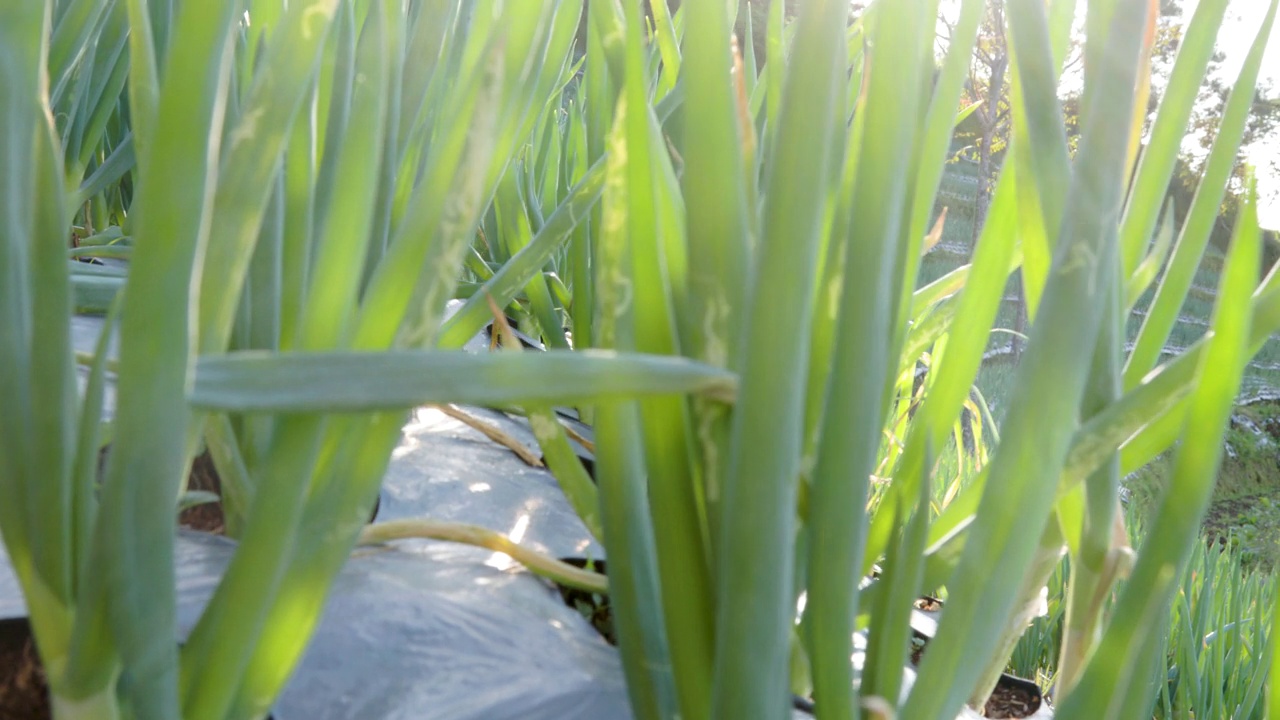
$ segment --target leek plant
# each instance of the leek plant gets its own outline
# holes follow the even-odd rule
[[[887,706],[906,718],[952,718],[966,705],[982,707],[1063,556],[1072,560],[1055,697],[1065,718],[1137,717],[1155,701],[1147,677],[1162,660],[1156,646],[1217,470],[1225,424],[1245,363],[1280,325],[1280,289],[1274,271],[1263,277],[1252,199],[1237,226],[1210,333],[1181,354],[1158,362],[1235,157],[1277,4],[1272,2],[1234,85],[1188,220],[1175,228],[1162,199],[1228,3],[1199,3],[1148,134],[1145,128],[1156,2],[1092,0],[1085,9],[1084,96],[1079,151],[1069,150],[1058,91],[1077,3],[1011,0],[1007,13],[1013,93],[1011,146],[971,263],[924,287],[916,279],[982,2],[962,2],[950,53],[933,63],[934,1],[880,0],[850,23],[843,2],[802,0],[794,24],[775,1],[763,68],[738,53],[726,2],[689,0],[671,20],[647,23],[633,2],[591,1],[583,71],[558,137],[534,152],[529,167],[554,165],[602,198],[576,227],[541,222],[537,201],[526,204],[527,222],[548,232],[475,263],[475,295],[490,295],[554,347],[571,324],[573,346],[683,356],[734,372],[740,384],[732,407],[706,397],[595,404],[599,492],[614,611],[634,709],[639,717],[782,718],[791,692],[812,693],[820,718],[851,718]],[[1032,330],[996,447],[977,473],[936,510],[929,509],[938,456],[962,419],[978,415],[972,389],[1008,277],[1021,269]],[[1119,478],[1176,446],[1176,478],[1147,540],[1131,548],[1118,512]],[[944,591],[947,606],[909,692],[903,686],[908,604],[922,590]],[[1122,331],[1132,305],[1150,289],[1158,296],[1135,351],[1125,354]],[[459,343],[482,323],[482,301],[473,296],[442,332]],[[860,676],[850,664],[854,633],[866,631],[869,645]],[[525,199],[542,197],[536,174]]]

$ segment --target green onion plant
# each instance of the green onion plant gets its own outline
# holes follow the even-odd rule
[[[1178,585],[1164,626],[1156,628],[1155,653],[1158,659],[1147,678],[1146,707],[1139,706],[1139,716],[1163,719],[1182,717],[1266,718],[1264,693],[1271,666],[1274,590],[1273,579],[1248,567],[1244,553],[1228,539],[1221,542],[1210,540],[1195,544]],[[1046,589],[1045,614],[1034,620],[1011,656],[1007,670],[1018,676],[1036,679],[1043,687],[1052,687],[1059,670],[1070,563],[1065,560],[1051,577]],[[1144,519],[1130,508],[1124,513],[1131,541],[1137,544],[1146,533]]]
[[[0,530],[23,589],[57,718],[264,718],[301,656],[333,579],[360,536],[409,409],[424,402],[478,402],[495,405],[691,393],[732,398],[734,381],[728,372],[687,362],[598,352],[527,358],[436,351],[437,330],[486,210],[512,201],[509,171],[570,71],[570,48],[582,3],[340,1],[203,3],[135,0],[52,2],[6,6],[1,24],[0,202],[13,224],[5,236],[0,324],[5,400],[0,458]],[[207,446],[223,480],[223,504],[238,550],[199,621],[178,647],[174,600],[176,513],[188,466]],[[73,309],[109,310],[85,392],[77,394],[69,328]],[[118,404],[106,435],[101,427],[106,370],[115,373]],[[113,248],[120,265],[88,265],[85,248]],[[119,357],[108,364],[106,339],[118,333]],[[96,473],[98,449],[110,438],[105,471]],[[519,240],[516,228],[504,228],[504,243]]]
[[[1126,354],[1120,332],[1136,299],[1153,288],[1173,314],[1188,291],[1177,268],[1197,266],[1208,235],[1196,212],[1180,229],[1160,222],[1163,196],[1226,3],[1198,5],[1150,134],[1142,135],[1156,3],[1095,0],[1086,6],[1083,133],[1078,152],[1068,146],[1058,92],[1077,3],[1012,1],[1007,15],[1014,103],[1012,143],[971,263],[927,285],[917,279],[982,3],[962,2],[950,52],[936,63],[932,51],[934,2],[881,0],[850,21],[841,2],[802,1],[791,24],[778,2],[767,31],[773,51],[755,73],[735,49],[732,2],[684,2],[671,25],[648,25],[631,2],[589,2],[588,48],[558,146],[587,156],[559,156],[571,178],[603,177],[600,205],[577,226],[479,268],[477,293],[490,293],[551,347],[571,324],[573,347],[679,355],[732,371],[740,381],[732,406],[709,398],[591,406],[599,435],[599,490],[615,612],[633,706],[640,717],[726,717],[784,717],[791,693],[812,694],[820,718],[857,717],[886,703],[904,718],[948,718],[985,702],[1064,556],[1072,562],[1053,697],[1066,717],[1135,717],[1130,710],[1154,702],[1146,674],[1217,467],[1224,424],[1244,364],[1280,323],[1274,274],[1262,276],[1251,205],[1236,233],[1211,332],[1185,352],[1157,365],[1144,346],[1163,347],[1169,328],[1152,319],[1137,350]],[[986,416],[973,387],[1009,275],[1022,272],[1032,329],[996,445],[964,482],[937,478],[939,455],[963,422]],[[1178,451],[1180,481],[1164,500],[1167,511],[1135,553],[1119,523],[1119,478],[1172,447]],[[904,605],[926,589],[946,596],[946,608],[909,693],[900,684],[908,633]],[[1228,170],[1274,17],[1273,5],[1239,74],[1213,150]],[[482,301],[473,297],[445,328],[457,342],[480,326]],[[1202,177],[1197,204],[1208,209],[1226,188],[1224,169]],[[549,313],[538,277],[572,278]],[[855,631],[870,637],[861,676],[849,664]],[[928,492],[936,483],[957,488],[931,510]],[[1118,585],[1133,572],[1144,581]]]
[[[0,288],[0,532],[23,587],[58,718],[264,718],[306,647],[333,579],[359,540],[410,535],[430,524],[364,529],[408,410],[422,403],[468,402],[524,411],[567,498],[608,551],[608,588],[632,710],[637,718],[786,718],[794,694],[811,696],[823,720],[889,716],[949,720],[990,695],[1064,557],[1069,559],[1053,697],[1062,718],[1140,718],[1173,692],[1154,682],[1170,647],[1183,665],[1221,662],[1256,637],[1192,646],[1204,628],[1178,601],[1245,364],[1280,325],[1280,281],[1263,271],[1253,185],[1235,227],[1208,333],[1177,356],[1160,355],[1202,255],[1238,147],[1279,1],[1273,1],[1234,83],[1187,221],[1175,228],[1163,198],[1228,0],[1198,3],[1149,132],[1144,134],[1156,0],[1090,0],[1085,6],[1081,140],[1070,149],[1059,94],[1076,1],[1008,0],[1012,137],[971,262],[926,284],[919,268],[942,230],[932,214],[984,1],[962,0],[948,53],[934,58],[936,0],[878,0],[856,13],[838,0],[773,0],[764,29],[766,56],[734,33],[737,2],[685,0],[676,11],[637,0],[229,0],[45,0],[0,9]],[[178,647],[173,595],[175,519],[191,458],[207,447],[218,470],[235,556],[196,626]],[[974,386],[1009,279],[1020,271],[1031,329],[999,429]],[[1119,517],[1119,478],[1173,449],[1173,480],[1146,535],[1132,547]],[[104,312],[120,352],[82,355],[90,380],[78,393],[68,325],[75,310]],[[925,591],[946,597],[939,627],[907,686],[910,603]],[[459,349],[487,324],[509,318],[546,350],[468,354]],[[587,478],[551,408],[570,405],[595,427],[596,478]],[[1156,296],[1131,353],[1121,340],[1129,310],[1150,289]],[[101,399],[108,369],[116,376],[117,410],[104,431]],[[1235,700],[1201,687],[1209,709]],[[857,669],[850,661],[859,632],[868,639]],[[110,440],[105,472],[96,474],[97,451]],[[1165,633],[1173,616],[1193,631]]]

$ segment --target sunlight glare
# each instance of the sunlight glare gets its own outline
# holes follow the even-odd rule
[[[528,528],[530,520],[529,514],[525,513],[519,516],[511,530],[508,534],[508,538],[514,543],[519,543],[523,538]],[[500,552],[494,552],[484,564],[499,570],[506,570],[516,565],[515,561],[507,554]]]

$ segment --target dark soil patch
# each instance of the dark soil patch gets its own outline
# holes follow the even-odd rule
[[[53,716],[46,675],[37,651],[28,618],[11,618],[0,620],[0,720],[52,720]],[[266,720],[274,720],[274,715],[268,715]]]
[[[187,508],[180,513],[178,519],[179,525],[195,530],[225,536],[225,518],[221,501],[204,503]],[[221,497],[222,490],[220,477],[210,454],[206,451],[194,459],[188,478],[188,490],[210,492]],[[380,495],[376,500],[368,521],[372,523],[376,518],[380,507]]]
[[[982,716],[994,720],[1017,720],[1030,717],[1038,712],[1044,700],[1041,692],[1034,682],[1009,675],[1003,675],[982,709]],[[917,632],[912,636],[909,654],[912,665],[918,667],[923,656],[927,649],[929,638]],[[930,598],[937,607],[941,610],[941,602]]]
[[[1244,565],[1265,571],[1274,570],[1280,562],[1280,503],[1274,495],[1262,494],[1219,500],[1211,505],[1204,523],[1205,540],[1212,545],[1240,552]]]
[[[1260,426],[1272,439],[1280,438],[1280,418],[1273,414],[1264,415],[1260,420]]]
[[[178,525],[196,531],[220,535],[226,535],[225,518],[221,501],[211,501],[189,507],[181,511],[178,516]],[[194,458],[188,477],[187,490],[208,492],[221,497],[222,489],[220,477],[210,454],[207,450]],[[109,446],[99,451],[99,478],[104,473]],[[376,500],[369,518],[370,524],[376,519],[380,508],[380,495]]]
[[[566,605],[579,612],[609,645],[618,646],[617,636],[608,596],[595,594],[554,583]],[[591,561],[581,558],[558,558],[561,562],[606,575],[606,561]],[[812,698],[792,695],[793,709],[812,715],[816,712]]]
[[[52,717],[47,684],[43,667],[35,648],[29,625],[25,618],[0,620],[0,720],[44,720]]]
[[[208,502],[187,508],[179,514],[178,525],[195,530],[225,536],[225,519],[222,508],[221,502]],[[188,477],[188,490],[210,492],[221,497],[221,481],[210,454],[206,451],[194,459]],[[102,448],[99,453],[99,477],[104,476],[110,445]]]
[[[936,612],[941,611],[943,606],[941,601],[936,598],[930,597],[923,597],[916,600],[914,606],[916,609],[926,612]]]
[[[997,686],[984,706],[983,715],[988,718],[997,719],[1013,719],[1029,717],[1038,711],[1043,701],[1040,693],[1029,684],[1001,682]]]
[[[913,637],[911,643],[910,658],[913,666],[918,666],[921,660],[928,642],[920,637]]]
[[[556,586],[565,604],[580,613],[603,638],[611,645],[617,646],[617,637],[608,596],[591,593],[557,584]],[[605,561],[590,561],[580,558],[561,558],[561,561],[579,568],[588,569],[607,575]]]
[[[180,525],[199,531],[220,535],[225,535],[225,519],[221,502],[207,502],[185,509],[179,515],[178,521]],[[195,458],[188,479],[188,489],[210,492],[221,496],[221,484],[219,476],[209,453],[205,452]]]
[[[1264,509],[1264,503],[1271,504],[1270,498],[1262,495],[1219,500],[1211,505],[1204,520],[1205,534],[1212,540],[1225,544],[1227,537],[1233,529],[1237,528],[1242,520],[1258,515],[1259,511]]]

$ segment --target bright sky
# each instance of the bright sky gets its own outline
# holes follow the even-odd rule
[[[1269,0],[1228,0],[1227,12],[1216,46],[1226,55],[1221,71],[1230,84],[1234,84],[1240,68],[1256,36],[1269,5]],[[1249,158],[1255,165],[1258,183],[1260,224],[1265,228],[1280,230],[1280,163],[1280,133],[1276,133],[1276,137],[1257,143],[1250,150]],[[1270,84],[1273,94],[1280,93],[1280,16],[1273,27],[1260,73],[1259,86]],[[1184,24],[1189,21],[1200,0],[1181,0]],[[942,0],[941,11],[953,18],[958,9],[956,0]],[[1077,0],[1077,10],[1080,15],[1077,22],[1082,24],[1088,0]]]
[[[1232,0],[1228,7],[1227,16],[1218,39],[1218,47],[1227,56],[1223,68],[1233,80],[1259,31],[1269,4],[1266,0]],[[1260,224],[1265,228],[1280,230],[1280,173],[1275,166],[1280,160],[1280,132],[1254,149],[1251,158],[1257,168]],[[1260,73],[1259,84],[1271,83],[1272,93],[1280,91],[1280,22],[1276,22],[1272,30]],[[1188,19],[1198,0],[1187,0],[1184,14]]]

